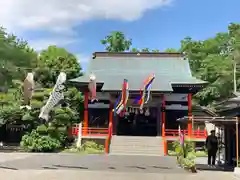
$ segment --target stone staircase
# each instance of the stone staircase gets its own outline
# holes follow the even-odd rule
[[[20,148],[20,144],[12,143],[8,144],[5,144],[0,146],[0,152],[8,153],[15,152],[22,152],[22,149]]]
[[[113,136],[111,141],[110,150],[110,154],[115,155],[119,155],[123,154],[128,155],[143,155],[162,156],[164,155],[164,151],[163,142],[161,137],[154,137],[134,136]]]

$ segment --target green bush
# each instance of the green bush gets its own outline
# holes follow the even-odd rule
[[[196,155],[194,147],[194,142],[190,141],[186,141],[184,142],[184,146],[181,145],[179,141],[175,141],[173,144],[174,149],[177,156],[177,163],[181,166],[185,166],[183,167],[190,168],[195,167],[195,163]]]
[[[21,146],[23,149],[29,152],[52,152],[57,150],[61,148],[61,142],[57,139],[50,137],[52,136],[46,135],[44,136],[39,134],[36,130],[34,130],[29,134],[27,134],[22,137]]]
[[[70,148],[65,150],[65,152],[79,153],[94,154],[102,154],[104,151],[104,146],[102,145],[98,145],[96,142],[92,141],[87,141],[79,148],[78,149],[75,145]]]
[[[48,135],[47,126],[43,124],[41,125],[39,125],[36,130],[36,132],[40,134],[41,135]]]
[[[65,127],[59,127],[57,128],[53,126],[49,127],[48,126],[47,132],[48,130],[48,134],[52,137],[59,140],[63,146],[65,146],[67,142],[67,128]]]
[[[102,145],[98,145],[96,142],[92,141],[87,141],[82,145],[82,149],[85,151],[93,149],[97,150],[102,151],[104,150],[104,146]]]

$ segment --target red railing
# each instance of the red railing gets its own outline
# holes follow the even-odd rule
[[[107,136],[108,134],[108,128],[100,128],[82,127],[82,136]],[[72,125],[71,131],[72,135],[76,135],[77,137],[79,130],[79,126],[77,125],[73,126]]]
[[[191,136],[191,137],[196,138],[205,138],[207,137],[207,133],[206,130],[201,130],[197,129],[199,130],[193,130]],[[179,136],[179,130],[173,129],[166,129],[165,132],[165,136],[171,137],[175,137]],[[181,130],[182,133],[187,136],[189,135],[188,132],[188,130]]]
[[[108,135],[105,141],[105,153],[109,153],[109,149],[111,141],[112,135],[112,124],[110,121],[108,131]]]

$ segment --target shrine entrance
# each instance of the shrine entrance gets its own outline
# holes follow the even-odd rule
[[[117,126],[116,130],[117,130],[116,134],[118,135],[129,136],[157,136],[157,108],[146,108],[142,110],[139,110],[139,108],[135,108],[129,107],[127,112],[122,116],[117,116]]]

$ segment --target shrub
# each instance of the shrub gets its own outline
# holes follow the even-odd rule
[[[183,166],[190,169],[194,167],[195,167],[195,162],[196,156],[194,147],[194,143],[191,141],[186,141],[184,142],[184,146],[183,148],[179,141],[175,141],[173,144],[174,150],[175,148],[175,152],[177,155],[177,163],[181,166]]]
[[[102,145],[98,145],[96,142],[92,141],[87,141],[79,148],[78,149],[75,145],[71,147],[72,148],[66,150],[66,152],[70,152],[77,153],[77,152],[89,154],[100,154],[104,152],[104,146]]]
[[[67,136],[67,128],[65,127],[59,127],[57,128],[53,126],[49,126],[51,127],[48,127],[47,131],[50,136],[54,138],[59,140],[61,142],[62,146],[65,146],[66,145],[68,141]]]
[[[94,149],[99,151],[103,151],[104,150],[104,146],[102,145],[98,145],[96,142],[92,141],[87,141],[82,145],[82,149],[85,151],[88,151]]]
[[[24,150],[31,152],[52,152],[57,150],[61,148],[61,142],[57,139],[50,137],[52,136],[47,135],[43,136],[39,134],[36,130],[34,130],[29,134],[27,134],[22,137],[21,146]]]

